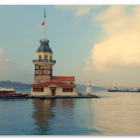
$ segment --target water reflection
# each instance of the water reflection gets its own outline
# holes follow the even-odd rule
[[[35,133],[38,134],[44,134],[45,132],[49,132],[49,130],[47,120],[54,117],[54,115],[51,111],[52,106],[53,107],[52,105],[54,101],[50,100],[31,100],[33,105],[34,105],[35,109],[35,111],[33,113],[32,119],[33,117],[35,120],[35,126],[36,124]]]
[[[65,112],[70,113],[68,108],[73,108],[75,105],[75,100],[73,99],[68,99],[46,100],[34,100],[36,99],[32,100],[31,101],[35,109],[33,113],[32,118],[35,119],[35,123],[36,127],[34,131],[34,134],[52,134],[54,129],[52,126],[57,126],[58,124],[60,125],[62,120],[60,119],[63,118],[63,114],[65,116],[67,116]],[[60,115],[61,115],[61,117],[57,117]],[[58,126],[60,127],[62,126]],[[59,120],[59,123],[58,122]]]
[[[115,93],[112,93],[110,98],[102,98],[99,100],[94,101],[96,102],[92,102],[92,104],[95,116],[94,118],[95,120],[95,128],[103,132],[103,135],[140,135],[140,119],[139,121],[140,113],[140,103],[139,105],[140,100],[139,95],[134,93],[123,93],[119,95]]]
[[[59,99],[55,100],[55,106],[59,107],[70,108],[74,108],[75,106],[75,99]]]

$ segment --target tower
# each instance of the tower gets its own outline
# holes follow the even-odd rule
[[[44,20],[42,26],[44,25],[44,36],[42,40],[40,40],[40,45],[36,52],[36,59],[35,59],[32,61],[35,66],[35,83],[43,83],[47,81],[51,81],[51,80],[53,73],[53,66],[54,66],[56,62],[57,61],[53,60],[53,54],[52,50],[49,46],[49,39],[48,41],[45,37],[45,19],[46,15],[45,10],[44,8]]]
[[[90,79],[89,82],[87,86],[86,93],[87,95],[91,95],[92,93],[91,88]]]

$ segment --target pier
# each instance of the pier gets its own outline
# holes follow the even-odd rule
[[[33,96],[30,94],[25,94],[27,98],[30,98],[34,99],[32,98],[41,99],[55,99],[68,98],[102,98],[95,95],[85,95],[71,96],[59,96],[61,95],[53,96],[45,96],[41,95],[43,96],[35,95],[37,96]]]

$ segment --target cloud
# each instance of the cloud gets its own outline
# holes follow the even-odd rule
[[[90,59],[91,58],[88,57],[84,58],[85,63],[88,65],[90,65],[91,64]]]
[[[6,59],[6,61],[10,61],[10,59]]]
[[[17,69],[17,65],[13,62],[9,60],[11,59],[5,59],[4,56],[4,50],[0,48],[0,67],[1,65],[0,69],[0,73],[12,71],[15,71]]]
[[[32,44],[31,43],[27,37],[24,37],[24,43],[28,44]]]
[[[57,5],[54,7],[58,8],[62,8],[64,10],[69,10],[73,12],[74,12],[75,15],[80,16],[81,16],[88,13],[92,10],[95,10],[101,8],[101,5]]]
[[[3,49],[1,47],[0,49],[0,57],[2,57],[4,53]]]
[[[84,59],[84,60],[86,64],[87,65],[89,65],[85,67],[83,71],[84,73],[88,73],[91,69],[92,65],[90,61],[90,58],[88,57]]]
[[[91,67],[87,66],[86,66],[83,71],[84,74],[85,72],[85,74],[89,72],[91,69]]]
[[[38,25],[33,28],[35,29],[39,29],[40,30],[44,29],[42,25]]]
[[[19,29],[21,28],[17,25],[15,26],[13,26],[12,29],[20,30]]]
[[[103,41],[99,44],[95,44],[91,51],[92,67],[90,65],[90,68],[94,67],[96,70],[101,71],[114,71],[121,70],[125,68],[135,68],[140,67],[140,38],[139,40],[140,34],[140,6],[110,6],[108,9],[104,10],[95,17],[94,16],[93,21],[98,23],[104,33],[105,37]]]
[[[30,71],[26,69],[28,68],[23,68],[19,67],[16,63],[9,59],[5,59],[4,55],[4,51],[1,47],[0,49],[0,81],[2,80],[6,80],[17,81],[27,83],[28,80],[28,83],[34,80],[30,80],[33,79],[33,73]]]

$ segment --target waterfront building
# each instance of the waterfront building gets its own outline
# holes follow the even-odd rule
[[[46,39],[45,34],[45,20],[46,14],[44,10],[44,20],[42,26],[44,26],[44,36],[42,40],[40,40],[40,45],[36,52],[36,59],[32,61],[35,66],[35,71],[34,82],[35,83],[31,84],[31,95],[34,96],[46,95],[51,96],[58,96],[56,95],[63,96],[72,96],[77,95],[75,80],[75,76],[53,76],[53,67],[56,63],[56,60],[53,60],[53,54],[52,50],[49,46],[49,40]]]

